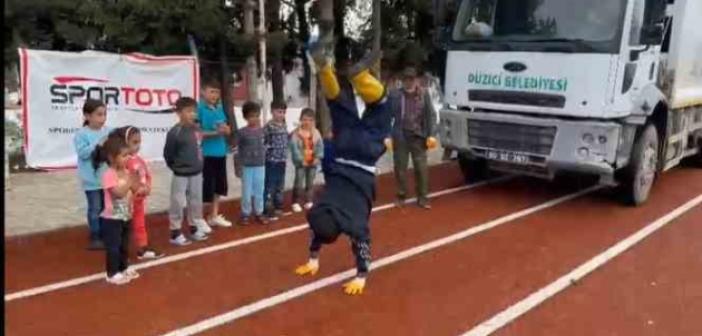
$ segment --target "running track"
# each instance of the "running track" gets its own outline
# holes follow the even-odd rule
[[[353,274],[353,261],[345,239],[323,250],[320,271],[315,277],[296,277],[291,270],[306,259],[307,236],[302,215],[287,216],[275,225],[217,229],[211,240],[184,248],[168,247],[166,218],[161,214],[151,218],[154,243],[169,254],[159,262],[139,266],[142,277],[123,287],[111,286],[100,279],[104,255],[84,250],[85,228],[80,228],[5,240],[5,332],[9,335],[337,335],[539,335],[702,335],[702,262],[702,168],[682,167],[663,175],[646,206],[635,208],[621,206],[610,191],[594,188],[581,181],[561,185],[523,178],[504,178],[473,187],[463,187],[457,167],[447,164],[432,169],[432,191],[441,193],[433,199],[433,211],[385,206],[392,201],[393,185],[390,176],[380,176],[378,210],[372,217],[374,267],[363,297],[345,297],[339,285]],[[236,216],[236,201],[224,208],[229,218]],[[563,276],[578,273],[577,282]]]

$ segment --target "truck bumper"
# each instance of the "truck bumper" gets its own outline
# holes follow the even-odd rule
[[[533,117],[494,112],[467,111],[448,109],[442,109],[440,116],[440,135],[443,146],[463,152],[467,152],[472,156],[488,159],[493,169],[516,172],[543,177],[551,177],[556,171],[570,171],[607,176],[612,176],[617,165],[617,156],[621,145],[623,129],[622,125],[614,121],[568,120],[553,118]]]

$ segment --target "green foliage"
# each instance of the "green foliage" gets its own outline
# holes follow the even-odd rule
[[[224,39],[228,59],[237,63],[244,63],[245,58],[257,52],[257,42],[253,36],[243,34],[243,7],[239,1],[233,9],[223,9],[223,0],[34,0],[5,0],[5,64],[15,63],[17,59],[17,47],[22,46],[32,48],[71,51],[91,49],[122,53],[140,52],[158,55],[171,54],[189,54],[188,34],[195,38],[200,56],[203,60],[218,61],[220,56],[220,41]],[[392,65],[391,70],[409,64],[425,64],[434,50],[431,35],[433,31],[432,0],[382,0],[382,43],[386,64]],[[296,22],[314,23],[319,0],[268,0],[266,17],[270,32],[267,36],[268,55],[273,62],[281,58],[287,65],[291,58],[299,56],[306,41],[307,30],[300,30]],[[333,0],[337,24],[337,38],[343,37],[343,30],[338,29],[348,10],[358,0]],[[361,50],[371,45],[373,33],[368,22],[366,31],[360,41],[342,41],[350,43],[350,49]],[[280,3],[293,4],[298,10],[285,21],[278,20]],[[314,2],[310,14],[311,21],[299,19],[300,7],[306,6],[310,1]]]

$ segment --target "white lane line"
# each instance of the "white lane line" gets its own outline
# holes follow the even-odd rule
[[[192,335],[233,321],[286,302],[296,298],[348,279],[355,275],[355,269],[351,269],[316,281],[258,301],[201,321],[191,325],[168,332],[165,336],[179,336]],[[592,192],[601,188],[600,186],[594,186],[577,192],[551,200],[545,203],[522,210],[448,236],[411,248],[390,256],[379,259],[371,264],[371,269],[375,270],[398,262],[428,251],[450,244],[510,222],[557,205]]]
[[[533,293],[524,299],[502,311],[460,336],[482,336],[489,335],[508,324],[555,295],[569,287],[573,283],[578,281],[641,241],[675,220],[696,206],[702,203],[702,194],[691,200],[630,236],[619,242],[575,269],[559,278],[555,281]]]
[[[249,244],[293,233],[307,229],[308,223],[299,225],[229,242],[206,247],[183,253],[177,254],[146,262],[134,264],[130,267],[140,270],[171,263],[195,257]],[[5,302],[21,299],[92,282],[104,279],[105,275],[102,272],[54,283],[12,293],[5,295]],[[434,198],[480,187],[487,185],[506,181],[513,178],[511,175],[473,184],[444,190],[430,194],[429,197]],[[376,212],[394,208],[396,204],[391,203],[376,207],[371,212]],[[416,200],[414,198],[407,201],[412,202]]]

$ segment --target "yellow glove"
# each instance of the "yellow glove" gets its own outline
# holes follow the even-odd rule
[[[339,95],[341,90],[333,66],[330,64],[328,64],[319,70],[319,81],[326,99],[331,100],[335,100]]]
[[[426,140],[426,147],[431,150],[431,149],[435,149],[438,145],[438,142],[436,138],[434,137],[428,137]]]
[[[296,268],[295,271],[296,274],[301,276],[306,275],[314,275],[318,272],[319,268],[319,264],[318,260],[312,259],[310,259],[307,263]]]
[[[358,277],[351,281],[350,281],[343,285],[344,289],[344,292],[349,295],[361,295],[365,286],[366,279],[364,278],[358,278]]]
[[[385,88],[383,84],[371,74],[369,70],[367,69],[355,75],[351,79],[351,83],[358,94],[366,104],[374,104],[381,100],[385,94]]]
[[[393,150],[393,142],[391,138],[387,138],[384,140],[384,144],[388,152]]]

